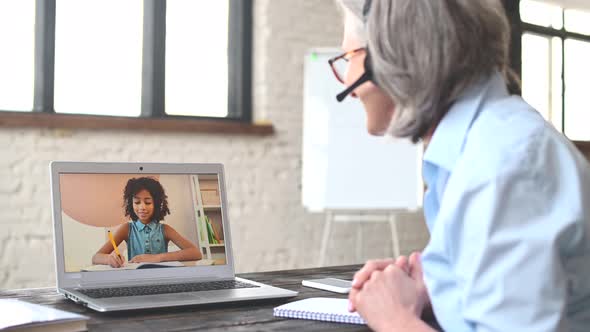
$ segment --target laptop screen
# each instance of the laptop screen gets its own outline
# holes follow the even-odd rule
[[[219,179],[217,174],[99,174],[59,173],[65,272],[84,272],[158,268],[170,268],[190,266],[227,265]]]

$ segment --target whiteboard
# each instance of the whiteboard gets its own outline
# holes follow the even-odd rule
[[[320,212],[326,209],[376,210],[387,209],[415,209],[421,206],[422,197],[421,164],[421,146],[412,144],[407,140],[371,136],[367,132],[365,124],[365,111],[357,98],[348,97],[341,103],[337,102],[335,96],[346,88],[335,79],[328,63],[328,59],[342,52],[335,49],[313,49],[306,54],[304,64],[304,102],[303,125],[302,178],[302,204],[311,212]]]

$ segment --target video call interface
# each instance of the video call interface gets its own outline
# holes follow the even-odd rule
[[[61,218],[63,234],[65,272],[86,272],[117,271],[137,269],[222,265],[227,264],[219,179],[217,174],[72,174],[60,174]]]

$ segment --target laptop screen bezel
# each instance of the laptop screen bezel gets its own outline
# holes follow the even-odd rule
[[[210,280],[231,278],[235,277],[231,235],[227,207],[227,200],[224,173],[224,168],[222,164],[170,163],[106,163],[84,162],[59,162],[55,161],[50,164],[50,183],[51,189],[55,263],[58,289],[107,285],[130,285],[173,280]],[[82,174],[176,174],[183,175],[216,174],[219,180],[221,207],[221,213],[225,243],[226,259],[226,265],[199,266],[178,268],[161,268],[142,270],[105,271],[95,272],[65,272],[65,263],[60,186],[60,174]]]

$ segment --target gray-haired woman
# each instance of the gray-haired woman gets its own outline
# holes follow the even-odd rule
[[[395,259],[369,261],[355,276],[350,297],[350,310],[357,310],[374,330],[426,331],[431,329],[419,319],[424,308],[430,306],[443,330],[455,331],[586,331],[590,325],[590,166],[574,146],[519,97],[507,92],[509,28],[500,0],[339,0],[345,12],[344,54],[330,62],[348,59],[347,71],[339,72],[333,64],[335,74],[348,88],[337,97],[341,100],[348,95],[360,98],[366,112],[368,132],[378,135],[389,134],[423,142],[426,147],[423,164],[424,179],[428,188],[424,201],[424,212],[431,240],[423,253]]]

